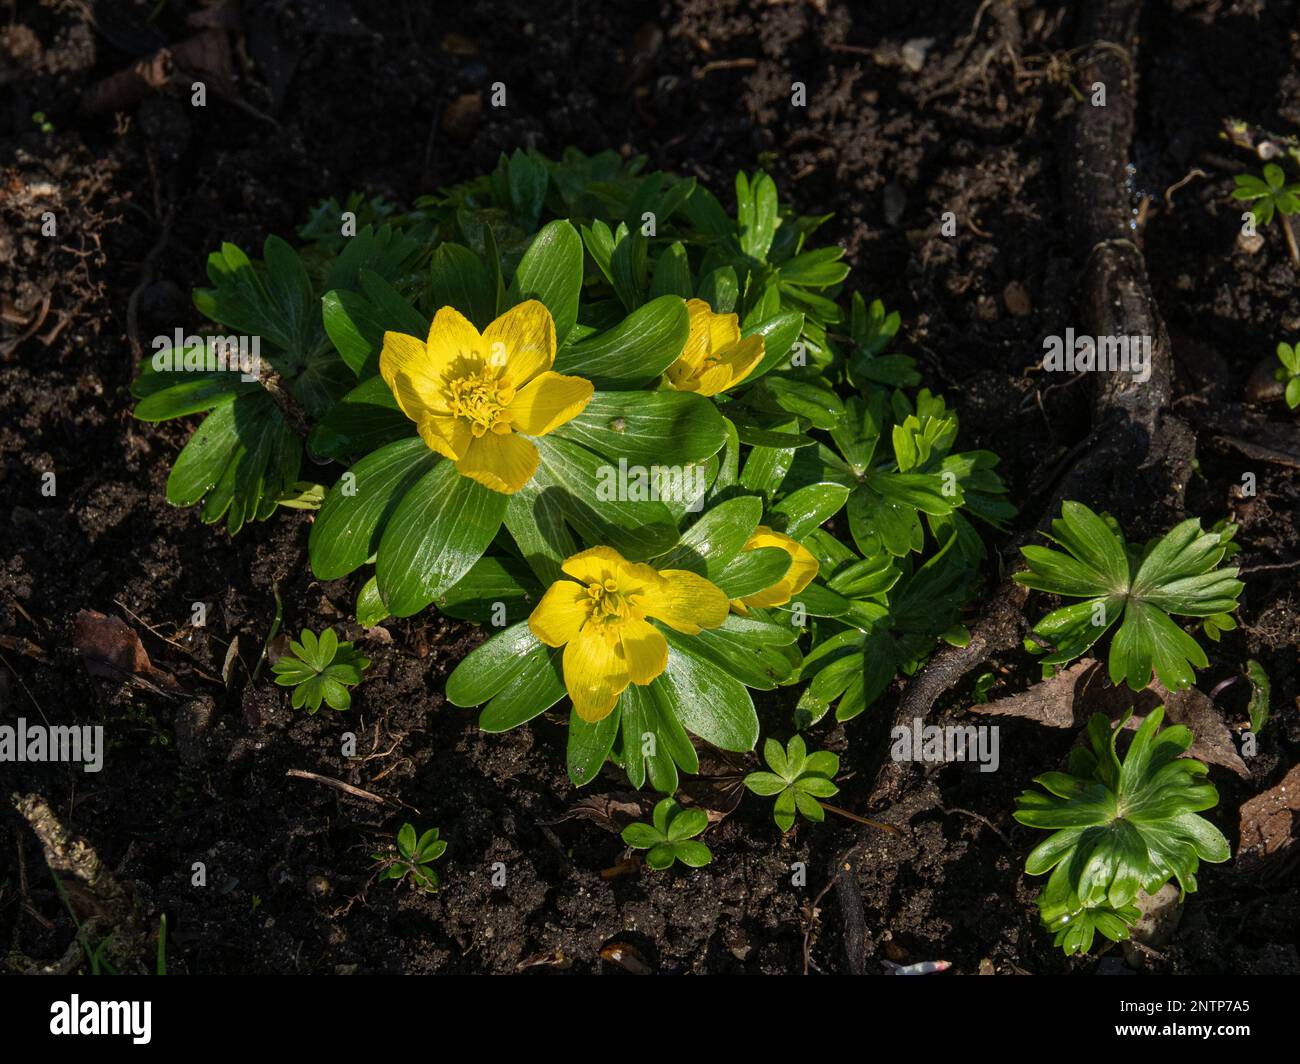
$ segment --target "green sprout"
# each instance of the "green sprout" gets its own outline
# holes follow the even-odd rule
[[[805,742],[801,736],[795,734],[783,750],[778,741],[769,738],[764,745],[764,757],[772,772],[756,771],[746,776],[744,784],[751,792],[763,796],[775,795],[774,820],[784,833],[794,825],[796,810],[810,821],[820,822],[824,821],[824,808],[818,799],[834,796],[839,790],[832,781],[840,768],[837,755],[823,751],[807,754]]]
[[[1050,539],[1064,550],[1033,546],[1021,548],[1029,569],[1014,575],[1016,580],[1032,589],[1085,600],[1053,611],[1037,624],[1027,647],[1032,653],[1051,648],[1044,665],[1061,665],[1082,656],[1118,619],[1123,618],[1110,646],[1108,665],[1112,683],[1126,681],[1134,691],[1146,689],[1153,671],[1168,691],[1186,688],[1194,681],[1194,668],[1206,668],[1209,662],[1199,643],[1172,621],[1170,614],[1203,618],[1202,629],[1216,642],[1220,632],[1237,627],[1231,615],[1243,586],[1236,568],[1217,568],[1221,560],[1235,552],[1233,524],[1205,532],[1197,519],[1188,519],[1140,551],[1128,546],[1119,530],[1081,503],[1065,501],[1061,518],[1053,521]]]
[[[1277,356],[1281,365],[1274,371],[1275,379],[1284,383],[1284,395],[1288,408],[1294,410],[1300,407],[1300,344],[1293,345],[1282,342],[1277,345]]]
[[[647,850],[645,861],[650,868],[660,870],[669,868],[678,860],[691,867],[697,868],[711,863],[712,855],[708,847],[694,838],[708,827],[708,816],[703,810],[696,808],[684,808],[671,797],[658,802],[653,811],[651,824],[637,822],[628,825],[622,832],[622,840],[633,849]]]
[[[1276,213],[1285,238],[1292,263],[1300,270],[1300,252],[1287,217],[1300,213],[1300,183],[1287,184],[1285,173],[1276,163],[1270,163],[1264,167],[1262,179],[1252,174],[1241,174],[1234,178],[1236,186],[1233,192],[1234,199],[1256,203],[1250,208],[1256,227],[1267,225]]]
[[[1031,827],[1054,831],[1025,860],[1029,875],[1052,873],[1037,902],[1044,925],[1055,933],[1055,942],[1068,954],[1087,952],[1097,930],[1114,942],[1126,938],[1139,913],[1134,903],[1141,889],[1152,895],[1174,876],[1183,894],[1195,891],[1199,860],[1218,864],[1230,858],[1230,846],[1215,826],[1196,813],[1215,807],[1219,799],[1215,787],[1202,779],[1209,772],[1204,762],[1180,756],[1193,744],[1192,732],[1180,724],[1160,730],[1164,709],[1157,706],[1138,727],[1123,763],[1116,754],[1116,740],[1133,711],[1129,710],[1113,730],[1104,714],[1093,715],[1086,730],[1092,750],[1081,746],[1072,750],[1066,772],[1047,772],[1034,780],[1049,793],[1027,791],[1017,799],[1016,821]]]
[[[292,698],[292,706],[299,709],[305,704],[312,715],[318,711],[323,700],[336,710],[345,710],[351,707],[351,696],[347,688],[361,682],[363,672],[370,666],[370,660],[355,650],[350,642],[339,643],[333,629],[326,628],[319,638],[309,630],[303,629],[300,642],[290,641],[290,653],[280,658],[272,667],[277,685],[295,688]]]
[[[401,880],[409,876],[413,886],[428,893],[436,893],[440,882],[431,862],[442,856],[448,844],[439,839],[439,828],[433,828],[417,836],[416,828],[408,822],[401,827],[396,839],[398,856],[381,853],[372,854],[372,858],[383,866],[380,872],[380,880]]]
[[[31,119],[43,134],[52,134],[55,130],[55,126],[48,119],[46,115],[43,111],[37,111],[32,114]]]

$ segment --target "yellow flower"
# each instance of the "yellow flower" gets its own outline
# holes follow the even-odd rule
[[[578,716],[591,723],[606,718],[629,683],[650,684],[667,667],[668,645],[664,634],[646,619],[652,616],[677,631],[691,635],[722,624],[729,612],[726,594],[705,578],[685,570],[656,570],[649,565],[628,562],[612,548],[601,546],[576,554],[563,563],[561,570],[571,578],[554,581],[528,619],[530,629],[537,638],[550,647],[564,646],[563,665],[565,684]]]
[[[556,349],[554,324],[550,312],[539,302],[531,299],[512,308],[488,325],[482,334],[454,308],[444,305],[435,315],[426,341],[397,332],[385,332],[379,370],[406,416],[416,423],[417,431],[428,447],[456,462],[459,472],[500,493],[515,494],[531,479],[540,460],[536,447],[526,436],[541,437],[580,414],[594,393],[591,381],[551,371]]]
[[[762,360],[764,353],[763,336],[756,335],[741,339],[738,316],[734,314],[715,314],[706,301],[691,298],[687,303],[690,325],[689,335],[682,353],[667,370],[667,383],[672,389],[696,392],[704,396],[712,396],[742,382]]]
[[[732,606],[742,613],[747,612],[746,607],[767,607],[784,605],[800,592],[804,590],[817,574],[819,566],[816,558],[798,542],[789,536],[760,525],[746,542],[744,550],[772,547],[780,548],[791,556],[791,564],[784,576],[776,583],[763,590],[739,600],[732,600]]]

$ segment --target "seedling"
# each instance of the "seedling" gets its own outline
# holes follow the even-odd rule
[[[1249,174],[1236,175],[1233,195],[1234,199],[1256,203],[1250,210],[1257,227],[1267,225],[1276,213],[1287,244],[1289,254],[1293,264],[1300,270],[1300,253],[1288,217],[1300,212],[1300,183],[1287,183],[1285,173],[1279,165],[1271,163],[1264,166],[1262,178]]]
[[[1270,718],[1270,706],[1271,684],[1267,673],[1258,661],[1251,659],[1247,662],[1246,673],[1251,689],[1251,694],[1247,710],[1250,722],[1250,731],[1257,736]]]
[[[1108,663],[1112,683],[1127,682],[1132,690],[1143,690],[1150,682],[1153,668],[1160,682],[1170,691],[1185,688],[1194,681],[1194,669],[1208,666],[1208,658],[1194,639],[1174,623],[1170,614],[1203,618],[1203,629],[1216,641],[1220,631],[1236,628],[1231,612],[1243,587],[1236,568],[1217,568],[1232,550],[1233,524],[1205,532],[1197,519],[1186,520],[1141,551],[1130,548],[1119,531],[1081,503],[1066,501],[1049,537],[1064,550],[1032,546],[1021,548],[1029,569],[1014,576],[1017,581],[1033,589],[1086,600],[1051,612],[1033,630],[1037,641],[1025,644],[1033,652],[1051,648],[1043,663],[1058,666],[1081,656],[1122,617],[1120,626],[1111,642]]]
[[[417,837],[416,828],[409,822],[403,825],[396,838],[397,856],[381,853],[372,854],[372,858],[383,865],[378,876],[382,880],[401,880],[409,876],[412,886],[428,893],[435,893],[441,884],[431,862],[442,856],[447,846],[446,842],[439,839],[439,828],[432,828]]]
[[[1276,380],[1284,382],[1284,397],[1288,407],[1293,410],[1300,408],[1300,344],[1294,345],[1281,342],[1277,345],[1277,355],[1281,365],[1274,372]]]
[[[347,688],[361,682],[363,673],[371,662],[355,650],[350,642],[339,643],[333,629],[327,627],[319,637],[305,628],[301,634],[301,641],[290,641],[291,653],[280,658],[272,667],[277,685],[295,688],[292,698],[292,707],[299,708],[306,705],[311,715],[319,711],[323,699],[333,709],[341,711],[351,708],[351,695]]]
[[[696,868],[709,864],[713,856],[706,845],[694,839],[708,827],[708,815],[699,808],[684,808],[671,798],[664,798],[656,804],[652,816],[653,824],[637,822],[628,825],[622,832],[622,840],[631,848],[648,851],[644,860],[650,868],[657,870],[667,869],[679,860],[684,864]]]
[[[1160,730],[1164,709],[1158,706],[1140,724],[1122,763],[1116,752],[1116,742],[1132,710],[1112,729],[1104,714],[1093,715],[1086,732],[1092,749],[1080,746],[1072,750],[1066,772],[1048,772],[1034,780],[1049,793],[1026,792],[1017,799],[1016,821],[1054,832],[1026,857],[1026,872],[1032,875],[1052,874],[1038,901],[1043,924],[1056,933],[1056,943],[1068,954],[1087,951],[1097,930],[1115,942],[1126,937],[1139,912],[1134,904],[1140,889],[1154,895],[1173,875],[1183,894],[1197,890],[1195,873],[1201,860],[1219,864],[1231,857],[1228,842],[1214,825],[1196,813],[1216,806],[1218,791],[1204,779],[1209,769],[1200,761],[1180,756],[1193,744],[1192,732],[1180,724]]]
[[[752,792],[761,796],[775,796],[774,820],[784,833],[792,828],[796,818],[796,810],[810,821],[820,822],[824,821],[824,808],[818,799],[831,797],[839,792],[832,780],[839,770],[839,757],[823,750],[809,755],[803,738],[797,734],[790,739],[784,751],[776,739],[768,738],[764,746],[764,757],[772,772],[756,771],[746,776],[744,784]]]
[[[789,831],[794,824],[796,811],[810,821],[822,822],[827,811],[861,824],[898,834],[893,827],[855,814],[820,800],[839,793],[832,780],[839,769],[839,756],[823,751],[808,754],[802,737],[797,734],[790,739],[784,751],[775,739],[769,738],[764,745],[764,756],[772,772],[758,771],[746,776],[743,782],[750,791],[761,796],[775,796],[774,819],[783,832]]]

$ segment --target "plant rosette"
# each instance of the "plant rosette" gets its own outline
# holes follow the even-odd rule
[[[678,861],[692,868],[702,867],[712,862],[712,854],[706,845],[694,838],[708,828],[708,815],[704,810],[696,808],[684,808],[671,797],[660,800],[655,806],[650,824],[637,822],[627,826],[621,834],[624,843],[633,849],[646,851],[645,864],[653,870],[665,870]]]
[[[776,796],[773,811],[776,824],[785,833],[793,827],[797,812],[810,821],[821,823],[825,817],[824,808],[819,799],[832,797],[839,792],[833,781],[839,770],[839,757],[823,750],[808,755],[803,738],[797,734],[790,739],[784,751],[776,739],[767,739],[764,748],[764,757],[771,771],[756,771],[745,776],[744,784],[752,793],[762,796]]]
[[[1194,683],[1195,669],[1208,667],[1208,659],[1198,643],[1172,620],[1171,614],[1201,618],[1203,631],[1217,642],[1220,632],[1237,627],[1232,612],[1243,587],[1235,567],[1219,568],[1220,562],[1236,553],[1233,524],[1204,531],[1198,519],[1189,519],[1139,550],[1129,547],[1119,530],[1081,503],[1066,501],[1049,537],[1061,550],[1035,546],[1020,548],[1029,567],[1013,578],[1029,588],[1085,601],[1052,611],[1034,627],[1035,640],[1026,641],[1026,649],[1038,654],[1050,647],[1042,661],[1048,666],[1062,665],[1086,653],[1118,620],[1119,627],[1109,645],[1108,669],[1112,684],[1126,683],[1135,691],[1145,690],[1154,674],[1168,691],[1183,689]]]
[[[1027,856],[1025,868],[1030,875],[1052,874],[1038,901],[1042,919],[1066,953],[1084,952],[1091,946],[1094,930],[1118,942],[1138,915],[1134,903],[1140,889],[1152,895],[1173,877],[1183,894],[1196,891],[1199,861],[1221,863],[1232,855],[1220,830],[1198,813],[1218,804],[1217,790],[1204,779],[1209,770],[1203,762],[1182,756],[1194,741],[1191,731],[1180,724],[1162,729],[1163,707],[1157,707],[1140,723],[1122,762],[1115,749],[1132,710],[1112,729],[1105,715],[1094,714],[1087,728],[1089,747],[1074,747],[1065,772],[1048,772],[1034,779],[1047,793],[1029,791],[1017,798],[1017,822],[1054,832]]]
[[[276,685],[294,688],[291,703],[294,709],[306,706],[313,716],[319,709],[323,701],[336,710],[342,711],[351,708],[351,695],[347,688],[359,684],[371,661],[354,649],[350,642],[339,642],[333,629],[326,628],[319,637],[309,630],[303,629],[299,641],[290,641],[290,651],[272,665]]]

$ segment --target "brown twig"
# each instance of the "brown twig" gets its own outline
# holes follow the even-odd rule
[[[366,790],[354,786],[333,778],[304,770],[290,769],[286,771],[286,777],[300,778],[333,787],[353,796],[379,804],[395,804],[389,799]]]
[[[901,832],[893,826],[869,818],[863,817],[842,808],[818,799],[818,804],[825,810],[857,823],[878,829],[901,837]]]

